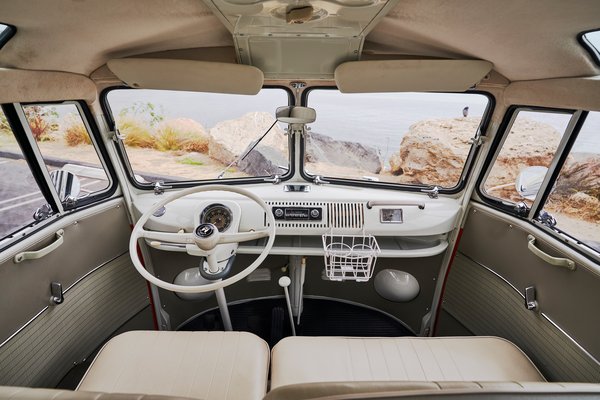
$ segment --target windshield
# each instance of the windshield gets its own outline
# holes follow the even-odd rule
[[[471,148],[471,140],[477,133],[487,109],[488,101],[486,96],[473,93],[388,93],[344,94],[336,90],[317,89],[308,94],[308,106],[317,109],[317,118],[306,138],[304,165],[306,174],[326,177],[416,185],[433,185],[451,189],[458,185]]]
[[[117,89],[108,93],[107,100],[121,137],[125,152],[137,181],[141,183],[154,182],[159,180],[167,182],[197,180],[208,180],[279,175],[285,174],[289,169],[288,139],[285,133],[283,124],[275,124],[261,141],[256,144],[275,122],[275,110],[280,106],[289,105],[288,93],[281,88],[264,89],[255,96],[174,91]]]

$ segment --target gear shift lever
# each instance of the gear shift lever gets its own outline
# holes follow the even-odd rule
[[[293,336],[296,336],[295,326],[294,324],[291,306],[291,303],[289,294],[288,287],[291,283],[291,279],[287,276],[282,276],[278,281],[279,286],[283,288],[286,300],[289,317]]]

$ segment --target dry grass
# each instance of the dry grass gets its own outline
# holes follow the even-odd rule
[[[171,127],[167,126],[163,126],[157,133],[155,137],[155,148],[160,151],[173,151],[182,149],[186,139],[182,133]]]
[[[82,123],[74,123],[66,128],[64,132],[64,138],[68,146],[90,145],[91,141],[90,137],[85,127]]]
[[[155,148],[160,151],[180,151],[204,153],[208,153],[209,142],[208,135],[202,126],[193,120],[185,119],[176,119],[163,122],[156,134],[156,143]]]
[[[120,133],[125,136],[124,143],[125,145],[130,147],[151,148],[155,148],[155,138],[144,124],[134,119],[126,118],[122,118],[118,123]]]
[[[202,127],[193,121],[189,120],[174,120],[166,121],[159,126],[158,130],[154,133],[144,122],[131,118],[121,118],[118,123],[120,132],[125,136],[124,142],[127,147],[151,148],[161,151],[179,151],[204,153],[208,152],[209,141],[208,136]]]

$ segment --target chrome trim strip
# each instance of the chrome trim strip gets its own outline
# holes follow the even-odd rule
[[[563,329],[544,313],[540,313],[544,318],[558,330],[574,344],[575,344],[577,348],[593,361],[600,366],[600,361],[597,359],[591,354]]]
[[[109,260],[94,268],[86,273],[63,291],[63,293],[66,293],[71,289],[77,284],[99,269],[114,261],[119,258],[128,253],[128,250],[116,256]]]
[[[19,328],[11,335],[0,344],[0,349],[22,331],[29,325],[37,318],[50,308],[50,306],[46,306],[22,326]],[[115,257],[110,260],[105,262],[89,271],[63,291],[63,294],[66,293],[77,284],[90,275],[106,265],[129,252],[127,251]]]
[[[0,348],[1,348],[12,339],[17,335],[43,313],[50,307],[46,306],[32,318],[20,328],[11,335],[4,341],[0,344]]]
[[[475,260],[461,252],[460,253],[462,256],[488,271],[503,281],[508,285],[515,291],[525,300],[525,295],[510,282],[502,276],[494,271],[488,267]]]

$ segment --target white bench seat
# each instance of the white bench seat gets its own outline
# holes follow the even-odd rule
[[[271,390],[287,385],[322,382],[409,381],[431,382],[448,381],[500,381],[545,382],[545,379],[528,357],[517,347],[509,341],[494,337],[453,337],[419,338],[411,337],[389,338],[315,337],[297,337],[284,338],[272,349]]]
[[[102,348],[84,376],[77,389],[82,391],[112,393],[137,393],[209,400],[235,400],[239,399],[258,400],[263,398],[266,392],[269,366],[269,348],[266,342],[254,335],[246,332],[181,332],[159,331],[131,331],[113,338]]]

